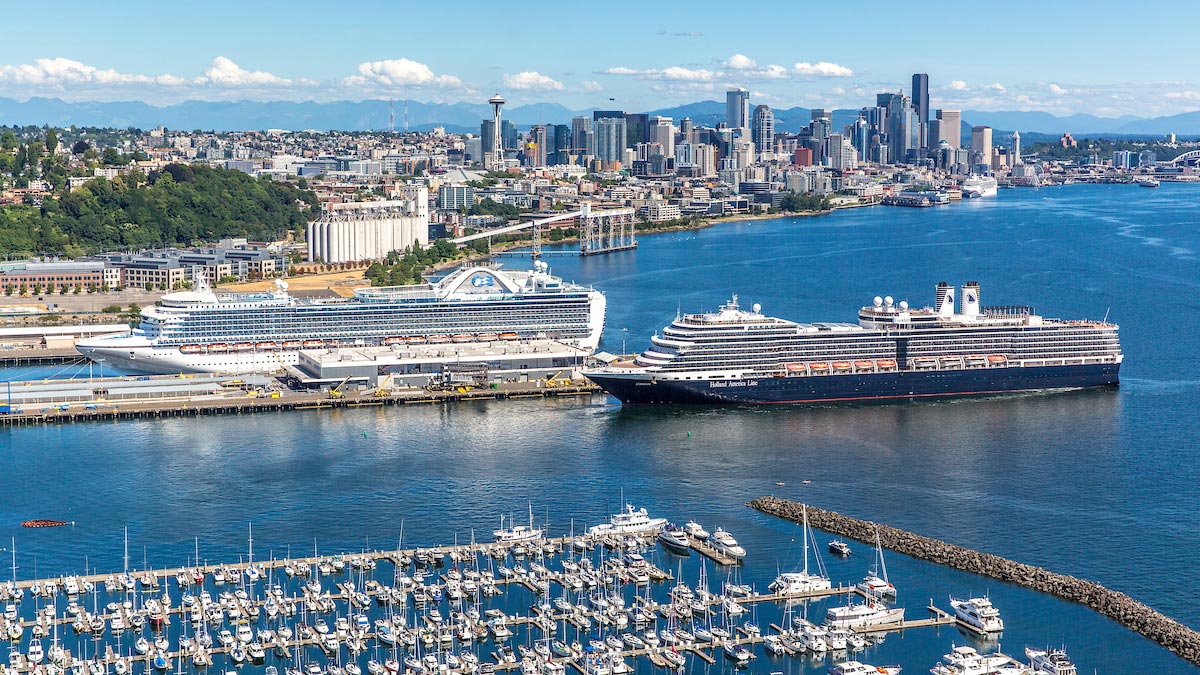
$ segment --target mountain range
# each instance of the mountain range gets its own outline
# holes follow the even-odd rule
[[[229,102],[189,101],[160,107],[141,102],[68,102],[60,99],[36,97],[25,101],[0,97],[0,125],[92,126],[118,128],[133,127],[148,129],[161,125],[173,129],[199,129],[223,131],[276,128],[358,131],[388,129],[389,113],[394,113],[395,129],[427,130],[439,125],[452,133],[478,132],[480,120],[491,117],[491,108],[485,103],[433,103],[377,100],[320,102],[310,101],[243,101]],[[987,125],[995,129],[1056,136],[1068,131],[1074,136],[1119,135],[1151,136],[1175,133],[1181,136],[1200,134],[1200,111],[1150,118],[1127,116],[1108,118],[1085,114],[1060,116],[1038,111],[986,111],[964,110],[962,116],[964,126]],[[522,127],[542,123],[569,124],[573,116],[590,115],[593,109],[573,110],[559,104],[546,102],[505,108],[503,117]],[[712,126],[725,119],[725,103],[720,101],[703,101],[648,111],[652,115],[670,116],[677,121],[688,116],[698,125]],[[774,109],[777,131],[797,132],[810,121],[810,110],[802,107]],[[859,116],[857,109],[831,110],[833,129],[839,129]]]

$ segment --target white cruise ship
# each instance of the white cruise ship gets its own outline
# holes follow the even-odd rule
[[[489,266],[466,267],[424,285],[356,289],[352,298],[302,299],[288,295],[286,282],[278,281],[273,292],[220,294],[205,288],[165,295],[157,305],[144,309],[140,325],[130,333],[81,340],[76,347],[86,357],[126,370],[151,373],[206,372],[240,373],[271,372],[297,363],[300,350],[342,346],[454,343],[553,339],[589,351],[596,349],[603,329],[607,301],[601,292],[551,276],[545,262],[538,261],[532,271],[508,271]]]
[[[973,176],[966,179],[961,186],[964,197],[993,197],[997,195],[998,183],[994,177],[988,176]]]

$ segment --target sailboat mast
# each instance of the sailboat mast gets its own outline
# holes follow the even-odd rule
[[[806,510],[806,505],[802,506],[803,522],[803,531],[802,533],[804,541],[803,549],[804,559],[804,566],[803,571],[807,576],[808,570],[808,528]]]

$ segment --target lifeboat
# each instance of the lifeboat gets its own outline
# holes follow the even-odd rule
[[[860,360],[854,362],[855,368],[862,370],[872,370],[875,366],[874,362],[866,360]]]
[[[405,338],[396,336],[397,337],[388,337],[383,340],[383,344],[388,345],[405,344]]]
[[[214,343],[216,344],[211,344],[206,347],[206,351],[212,353],[225,353],[228,349],[227,345],[223,343]]]
[[[801,363],[788,363],[784,365],[787,372],[805,372],[807,368],[805,364]]]
[[[202,350],[201,346],[197,344],[191,344],[189,345],[182,345],[179,349],[181,353],[188,354],[200,353]]]
[[[808,365],[810,370],[818,372],[824,372],[829,370],[829,364],[822,362],[815,362]]]
[[[499,336],[495,333],[482,333],[477,336],[477,339],[480,341],[488,342],[496,340]]]
[[[989,355],[987,358],[988,362],[994,364],[1003,364],[1007,362],[1007,358],[1002,355]]]
[[[268,351],[276,349],[276,343],[272,341],[265,341],[263,342],[259,342],[255,344],[255,348],[259,350],[264,350]]]
[[[948,356],[943,356],[938,359],[943,366],[957,365],[961,362],[958,357]]]
[[[844,361],[839,361],[834,363],[833,361],[832,366],[834,370],[850,370],[852,366],[850,362]]]
[[[463,343],[472,342],[475,338],[471,335],[463,334],[459,334],[451,337],[451,341],[455,343]]]
[[[505,332],[498,335],[499,339],[509,341],[519,340],[518,334],[514,332]]]
[[[303,345],[302,341],[296,340],[283,341],[282,345],[283,349],[298,349]]]
[[[918,357],[913,359],[914,366],[918,368],[930,368],[936,366],[937,360],[932,357]]]
[[[243,342],[239,343],[236,343],[230,346],[230,351],[247,351],[253,349],[253,343],[247,342]]]
[[[896,361],[889,359],[885,359],[876,361],[876,365],[881,369],[896,369]]]
[[[428,341],[429,343],[436,344],[446,343],[450,342],[450,337],[446,335],[432,335],[434,336],[429,336]]]
[[[969,365],[978,365],[984,363],[986,357],[979,355],[969,355],[965,357],[965,362]]]
[[[304,340],[301,345],[305,348],[314,348],[319,347],[323,344],[321,340]]]
[[[406,339],[407,344],[424,344],[427,342],[427,338],[424,336],[411,336]]]

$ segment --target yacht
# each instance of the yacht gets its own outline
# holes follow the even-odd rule
[[[876,560],[875,567],[855,587],[868,597],[882,598],[887,597],[896,598],[896,588],[888,579],[886,567],[884,560],[879,531],[877,526],[876,531]]]
[[[843,557],[851,556],[851,549],[844,541],[838,540],[831,540],[828,546],[830,552]]]
[[[779,594],[793,594],[827,590],[831,588],[831,583],[828,577],[822,574],[810,574],[808,566],[809,543],[812,538],[807,519],[806,506],[802,506],[802,513],[803,567],[801,571],[793,572],[785,572],[778,575],[768,588],[772,591]],[[816,560],[819,572],[823,570],[819,554]],[[814,544],[814,554],[816,548]]]
[[[989,599],[985,597],[960,600],[950,597],[950,603],[955,611],[956,618],[976,628],[985,633],[994,633],[1003,631],[1004,625],[998,609],[993,606]]]
[[[865,602],[833,607],[828,610],[826,616],[826,624],[835,627],[858,627],[897,623],[902,621],[905,613],[904,608],[891,608],[876,601],[865,601]]]
[[[624,510],[611,516],[609,523],[601,524],[589,528],[588,534],[593,537],[598,537],[617,534],[621,535],[628,534],[656,533],[664,527],[668,521],[664,518],[650,518],[645,508],[636,508],[631,504],[626,504]]]
[[[1040,675],[1077,675],[1076,667],[1063,649],[1053,649],[1039,650],[1026,647],[1025,653],[1030,662],[1030,667]]]
[[[987,654],[981,654],[971,647],[967,646],[954,646],[950,653],[943,656],[942,660],[930,670],[931,675],[1028,675],[1030,670],[1011,657],[998,652]]]
[[[501,515],[501,528],[493,531],[493,535],[497,543],[510,543],[527,542],[541,539],[544,535],[544,530],[533,526],[532,509],[530,512],[530,525],[511,525],[507,528],[504,527],[504,517]]]
[[[1152,177],[1145,177],[1138,180],[1137,182],[1139,186],[1151,188],[1155,188],[1160,186],[1160,181]]]
[[[897,666],[874,666],[851,660],[835,664],[830,667],[828,671],[829,675],[898,675],[901,671],[901,667]]]
[[[690,541],[686,532],[683,528],[673,523],[668,523],[658,534],[657,539],[667,548],[673,552],[685,556],[690,555]]]
[[[719,527],[706,539],[708,544],[723,555],[739,560],[743,559],[746,554],[745,550],[730,533]]]
[[[690,536],[697,539],[704,540],[708,538],[709,534],[700,524],[690,519],[684,526],[684,531]]]

